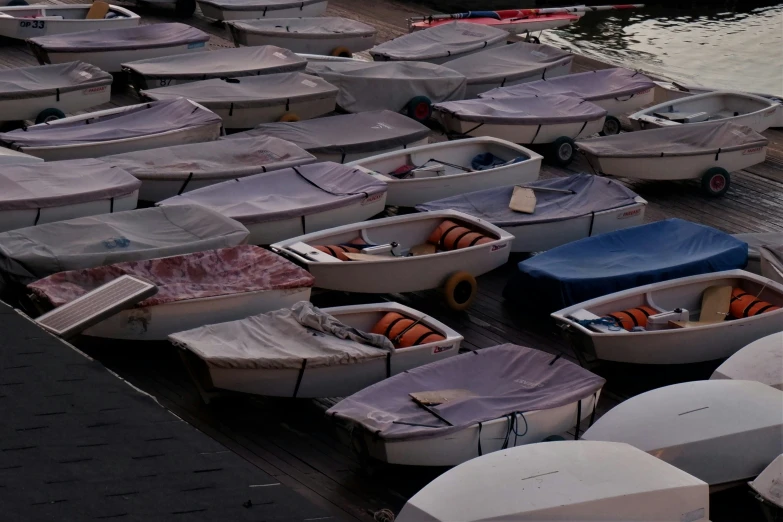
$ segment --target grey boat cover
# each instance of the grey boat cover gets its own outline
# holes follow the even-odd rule
[[[326,0],[197,0],[201,4],[205,4],[213,6],[226,11],[263,11],[265,16],[266,12],[287,9],[297,8],[301,9],[305,6],[328,1]]]
[[[760,254],[759,252],[760,248],[765,246],[770,247],[783,246],[783,232],[770,232],[768,233],[749,233],[733,234],[733,237],[748,244],[748,253],[750,258],[758,259]]]
[[[198,107],[184,98],[143,104],[123,112],[94,119],[88,124],[84,124],[90,114],[83,115],[85,119],[67,123],[61,123],[49,125],[41,124],[0,134],[0,141],[13,148],[58,146],[111,141],[153,135],[180,129],[219,125],[223,122],[220,117],[211,111]]]
[[[396,112],[384,110],[351,114],[339,115],[294,122],[285,122],[262,124],[251,130],[227,136],[219,140],[228,140],[251,136],[273,136],[295,144],[312,154],[335,154],[345,156],[349,154],[374,152],[397,148],[403,148],[410,144],[427,138],[430,132],[429,128],[414,120]]]
[[[760,254],[764,256],[777,271],[783,274],[783,243],[775,246],[769,245],[760,247]]]
[[[0,211],[57,207],[120,197],[129,195],[140,188],[141,182],[124,170],[113,167],[95,159],[78,159],[74,160],[6,165],[0,170]]]
[[[158,24],[140,25],[135,27],[93,30],[32,38],[27,41],[32,45],[37,46],[46,51],[65,52],[113,51],[172,47],[186,45],[197,47],[203,47],[210,38],[208,34],[191,26],[180,23],[162,23]]]
[[[123,169],[141,180],[190,180],[235,178],[315,162],[315,157],[293,144],[280,139],[268,136],[258,136],[232,140],[221,140],[130,152],[101,158],[104,162]]]
[[[432,106],[434,110],[447,113],[460,120],[481,123],[491,123],[515,125],[539,125],[584,122],[597,120],[606,116],[606,110],[588,101],[573,97],[560,95],[544,95],[540,96],[524,96],[495,99],[477,99],[439,103]]]
[[[475,51],[484,47],[493,45],[506,40],[509,36],[508,31],[484,25],[465,22],[454,22],[440,25],[423,30],[413,32],[375,46],[370,50],[370,54],[383,60],[424,60],[455,56]]]
[[[365,36],[369,37],[375,35],[377,31],[373,26],[357,21],[340,17],[311,17],[309,18],[281,18],[234,21],[229,23],[240,31],[255,34],[263,34],[279,36],[283,34],[287,37],[293,38],[326,39],[348,36],[357,37]]]
[[[601,389],[606,380],[573,363],[548,353],[512,344],[506,344],[455,356],[412,369],[370,386],[343,400],[328,410],[327,414],[356,423],[384,440],[408,440],[438,437],[461,431],[477,423],[510,416],[517,412],[526,413],[531,411],[550,409],[587,399]],[[460,389],[470,391],[475,396],[450,401],[430,408],[454,426],[449,426],[440,419],[414,402],[408,394],[414,392],[447,390]]]
[[[499,227],[506,227],[565,220],[634,204],[637,195],[619,182],[607,178],[581,173],[570,176],[542,180],[526,183],[526,187],[538,187],[573,191],[573,194],[544,191],[535,191],[536,201],[535,213],[529,214],[516,212],[508,208],[514,186],[494,188],[451,197],[417,205],[418,211],[433,211],[451,209],[460,211],[485,220]]]
[[[330,162],[325,162],[264,173],[212,185],[164,200],[158,205],[199,204],[215,210],[246,225],[309,215],[355,204],[367,197],[387,192],[386,184],[359,170]]]
[[[299,102],[337,97],[338,89],[318,77],[296,72],[258,76],[250,76],[228,80],[220,79],[212,79],[141,91],[144,96],[154,100],[168,100],[183,97],[212,108],[232,108],[237,109],[285,105],[289,102]]]
[[[466,78],[461,74],[442,66],[423,62],[311,62],[307,67],[308,72],[319,76],[339,89],[337,104],[347,111],[356,113],[384,109],[400,111],[416,96],[427,96],[433,103],[451,100],[462,100],[465,96]]]
[[[177,79],[200,80],[225,77],[233,77],[290,72],[302,70],[306,67],[308,61],[289,50],[274,46],[258,46],[220,49],[207,52],[190,53],[182,55],[168,56],[130,62],[121,66],[149,79]]]
[[[57,95],[57,94],[112,85],[112,75],[92,65],[82,62],[71,62],[59,64],[7,69],[0,70],[0,101],[7,100],[32,98]]]
[[[543,80],[506,87],[502,87],[479,94],[479,98],[496,98],[555,94],[573,96],[590,101],[629,96],[655,87],[655,83],[648,77],[638,72],[622,68],[610,68],[556,77],[549,80]]]
[[[554,67],[559,67],[571,62],[573,58],[571,53],[549,45],[523,42],[518,42],[513,44],[502,46],[471,54],[447,62],[442,65],[456,71],[467,77],[468,84],[492,82],[497,82],[501,84],[523,78],[532,77],[545,78],[547,70]]]
[[[249,231],[241,224],[207,208],[195,205],[150,208],[72,219],[9,231],[0,234],[0,288],[4,283],[18,283],[24,285],[58,272],[85,269],[122,262],[164,257],[233,246],[244,243]]]
[[[729,122],[692,125],[681,125],[664,127],[642,132],[633,132],[579,141],[576,146],[581,150],[598,157],[638,157],[691,156],[734,151],[765,146],[769,143],[765,137],[748,127]]]
[[[174,344],[189,349],[212,367],[240,369],[293,369],[300,370],[305,362],[307,369],[357,363],[385,357],[395,350],[390,340],[382,335],[364,332],[344,324],[334,317],[322,311],[306,301],[300,301],[290,308],[253,316],[239,320],[210,325],[172,334],[168,337]]]

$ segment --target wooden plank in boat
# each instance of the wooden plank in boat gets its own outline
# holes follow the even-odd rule
[[[515,186],[509,204],[509,208],[514,211],[524,213],[531,214],[535,212],[536,202],[536,197],[533,189]]]
[[[357,253],[345,252],[343,255],[352,261],[379,261],[388,260],[394,257],[389,255],[377,255]]]
[[[425,243],[423,244],[412,246],[409,252],[413,256],[429,255],[437,253],[437,246],[430,243]]]
[[[476,394],[469,390],[465,389],[446,389],[444,390],[440,390],[416,392],[409,393],[410,396],[416,401],[428,406],[437,405],[452,401],[476,396]]]

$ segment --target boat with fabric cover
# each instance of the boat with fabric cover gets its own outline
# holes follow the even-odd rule
[[[26,154],[10,149],[4,147],[0,147],[0,165],[23,163],[36,163],[44,161],[40,158]]]
[[[20,40],[25,40],[36,37],[50,36],[99,29],[112,29],[136,27],[140,24],[140,17],[126,8],[110,4],[106,13],[96,17],[88,16],[94,8],[95,4],[50,5],[38,4],[36,5],[17,5],[0,7],[0,36]]]
[[[761,247],[783,245],[783,232],[767,232],[765,233],[749,233],[733,234],[735,238],[747,243],[749,248],[748,263],[746,270],[757,274],[761,274],[761,256],[760,251]]]
[[[131,84],[138,90],[163,87],[202,80],[228,77],[232,78],[301,71],[307,66],[307,60],[288,50],[273,46],[217,49],[209,52],[170,56],[135,61],[122,64],[123,71],[128,72]]]
[[[783,244],[778,245],[768,245],[760,247],[760,266],[762,275],[769,278],[774,281],[783,284]]]
[[[212,185],[161,201],[159,205],[166,206],[186,204],[196,204],[208,207],[245,225],[250,230],[249,243],[266,245],[301,235],[367,219],[383,211],[385,204],[387,187],[385,183],[358,169],[333,163],[325,162],[268,172]]]
[[[207,51],[208,34],[191,26],[179,23],[161,23],[124,28],[86,31],[61,35],[47,36],[32,38],[26,41],[41,65],[78,61],[83,61],[111,73],[119,73],[122,69],[121,64],[138,60]]]
[[[196,0],[202,12],[205,17],[221,21],[232,20],[251,20],[268,18],[275,19],[294,17],[319,17],[325,13],[328,4],[327,0]]]
[[[43,307],[57,308],[122,275],[129,275],[143,279],[157,285],[157,294],[83,331],[83,335],[106,338],[133,340],[165,340],[171,333],[208,324],[229,321],[290,306],[299,301],[309,299],[313,278],[305,271],[277,255],[255,246],[241,245],[233,247],[149,260],[130,261],[83,270],[60,272],[28,285],[36,302]]]
[[[96,157],[154,148],[216,140],[221,133],[222,123],[220,117],[202,106],[184,98],[157,102],[151,102],[83,114],[0,134],[0,143],[5,146],[43,159],[47,161]]]
[[[783,285],[740,269],[691,276],[640,286],[589,300],[555,312],[551,315],[557,322],[565,325],[576,350],[586,359],[596,358],[602,360],[643,364],[682,364],[714,360],[728,357],[752,342],[779,331],[783,322]]]
[[[260,395],[305,398],[346,396],[397,373],[457,354],[462,337],[442,323],[406,306],[393,302],[318,309],[308,302],[300,302],[291,307],[226,323],[214,324],[170,335],[168,339],[192,356],[184,358],[194,370],[190,375],[209,375],[199,383],[205,389],[215,388]]]
[[[763,508],[768,515],[768,520],[774,521],[777,516],[783,512],[783,478],[783,453],[772,461],[753,481],[749,482],[749,486],[756,494],[756,498],[762,502]]]
[[[575,426],[586,428],[605,380],[600,377],[558,356],[518,345],[506,344],[463,354],[416,368],[377,383],[344,399],[328,410],[327,415],[350,422],[366,456],[388,463],[418,466],[453,466],[482,455],[516,446],[540,442],[549,436],[562,434]],[[423,393],[444,398],[428,400],[428,405],[422,406],[422,399],[413,400],[411,394]]]
[[[533,213],[528,214],[511,210],[509,206],[514,190],[513,186],[498,187],[427,202],[415,206],[420,211],[430,211],[454,209],[487,221],[513,235],[512,252],[540,252],[580,239],[643,224],[647,202],[622,184],[612,180],[582,173],[565,177],[539,180],[525,183],[525,187],[532,188],[536,197],[536,205]]]
[[[298,72],[292,72],[258,76],[248,76],[240,78],[210,79],[185,84],[140,91],[143,97],[158,101],[185,98],[193,101],[211,110],[221,117],[225,128],[232,129],[245,129],[252,128],[259,124],[278,121],[285,118],[308,119],[323,115],[333,111],[338,92],[337,88],[320,78]]]
[[[627,443],[649,453],[709,484],[713,491],[745,481],[759,475],[769,463],[779,455],[783,444],[783,391],[752,381],[722,380],[708,380],[682,383],[656,389],[630,398],[605,413],[584,435],[584,439]]]
[[[70,161],[31,163],[4,165],[0,174],[0,232],[79,217],[135,209],[141,182],[120,168],[112,168],[99,160],[82,159]]]
[[[756,340],[738,351],[717,368],[712,374],[711,379],[723,379],[750,380],[760,382],[778,389],[783,390],[783,331]]]

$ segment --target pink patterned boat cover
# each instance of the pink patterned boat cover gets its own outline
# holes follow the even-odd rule
[[[138,303],[136,307],[145,307],[186,300],[269,290],[308,287],[313,286],[314,279],[308,272],[278,255],[250,244],[150,260],[132,261],[88,269],[59,272],[27,286],[37,296],[49,302],[56,307],[67,303],[116,278],[126,274],[147,280],[158,286],[158,293],[150,298]]]

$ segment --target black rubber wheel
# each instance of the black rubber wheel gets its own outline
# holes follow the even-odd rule
[[[728,191],[730,184],[730,173],[721,167],[712,167],[703,174],[701,182],[702,189],[709,197],[718,197],[722,196]]]
[[[65,113],[58,109],[54,108],[49,108],[40,112],[36,118],[35,123],[38,124],[45,123],[53,121],[60,119],[65,118]]]
[[[175,16],[182,18],[187,18],[192,17],[195,11],[196,7],[196,0],[176,0],[175,7]]]
[[[9,7],[16,6],[25,6],[30,4],[25,0],[11,0],[5,5]]]
[[[563,136],[556,139],[550,146],[550,150],[548,156],[551,162],[558,166],[565,167],[569,165],[574,159],[576,148],[574,141],[570,138]]]
[[[416,96],[408,102],[405,109],[407,116],[419,122],[423,122],[429,119],[432,113],[432,102],[427,96]]]
[[[453,274],[448,278],[444,287],[445,300],[447,305],[454,310],[461,311],[467,309],[470,305],[475,297],[477,292],[477,283],[474,277],[469,273],[464,271],[460,271]]]
[[[527,38],[527,42],[536,44],[540,44],[540,40],[538,37],[534,36],[530,36]]]
[[[614,135],[621,133],[621,124],[618,118],[613,116],[607,115],[605,119],[604,125],[602,131],[599,133],[603,136]]]

